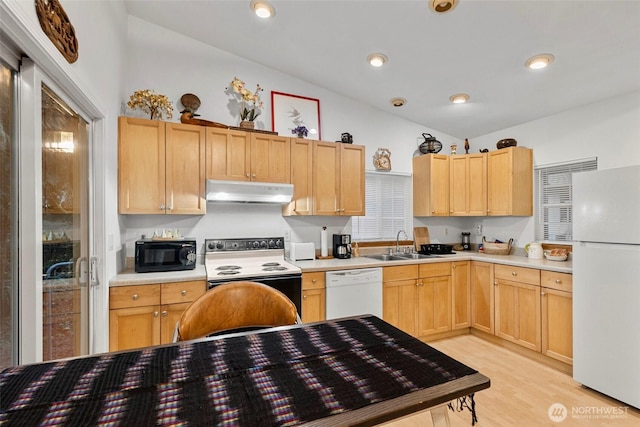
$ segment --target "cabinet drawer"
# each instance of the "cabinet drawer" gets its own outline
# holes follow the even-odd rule
[[[562,273],[550,271],[542,270],[541,273],[541,285],[545,287],[568,292],[572,292],[572,274],[566,273]]]
[[[302,276],[302,289],[304,290],[317,289],[321,289],[325,288],[325,272],[313,272],[311,273],[304,273]]]
[[[528,268],[518,267],[496,264],[494,268],[495,279],[499,279],[524,283],[535,285],[540,285],[540,270]]]
[[[445,263],[421,264],[419,266],[419,278],[428,277],[451,276],[451,262],[443,262]]]
[[[155,284],[153,285],[123,286],[110,288],[110,309],[114,309],[134,307],[139,307],[160,304],[160,285]]]
[[[169,304],[189,302],[195,301],[199,297],[205,293],[206,289],[206,282],[202,281],[190,281],[186,282],[168,283],[161,284],[161,304]]]
[[[408,265],[388,267],[383,267],[383,282],[399,280],[414,279],[418,278],[418,264]]]

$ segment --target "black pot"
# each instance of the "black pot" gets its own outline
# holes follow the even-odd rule
[[[423,133],[422,136],[424,137],[425,141],[419,145],[419,150],[422,154],[437,153],[442,150],[442,143],[436,140],[432,135],[427,133]]]
[[[421,249],[419,253],[424,254],[447,254],[452,253],[453,245],[441,244],[421,244]]]

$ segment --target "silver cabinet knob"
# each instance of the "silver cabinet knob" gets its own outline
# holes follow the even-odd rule
[[[133,301],[138,300],[139,296],[138,294],[133,294],[132,299],[135,300]]]
[[[181,294],[183,297],[187,295],[187,291],[186,290],[183,290],[182,289]]]
[[[165,311],[161,311],[163,312],[161,313],[163,317],[165,317],[169,314],[168,313],[165,309]]]
[[[158,311],[154,311],[153,314],[154,317],[158,317],[159,314]]]
[[[516,273],[515,271],[511,273],[513,277],[514,276],[517,276],[517,271]]]
[[[556,279],[555,282],[556,284],[560,284],[562,281],[560,279]]]

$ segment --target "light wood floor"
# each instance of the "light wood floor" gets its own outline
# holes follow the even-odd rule
[[[476,393],[475,397],[478,422],[476,427],[509,427],[520,426],[527,427],[548,426],[571,427],[569,426],[635,427],[640,426],[640,411],[580,385],[570,376],[475,336],[465,335],[429,343],[433,347],[472,367],[491,379],[491,388]],[[432,427],[431,417],[428,410],[420,413],[384,424],[387,427]],[[464,427],[471,426],[471,414],[466,408],[463,412],[449,412],[452,427]],[[553,422],[548,415],[549,406],[559,402],[567,408],[568,416],[562,422]],[[590,419],[585,415],[580,418],[572,414],[578,412],[611,411],[612,407],[623,413],[613,418],[606,418],[602,415],[592,415]]]

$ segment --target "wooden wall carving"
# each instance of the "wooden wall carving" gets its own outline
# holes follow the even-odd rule
[[[53,43],[69,63],[74,63],[78,57],[78,41],[76,37],[75,30],[61,4],[56,0],[35,0],[35,6],[40,25],[43,31]]]

